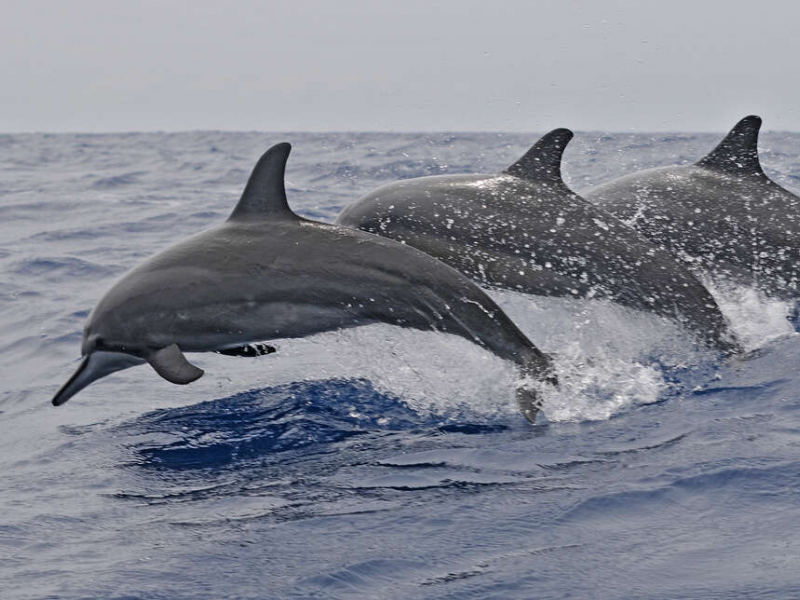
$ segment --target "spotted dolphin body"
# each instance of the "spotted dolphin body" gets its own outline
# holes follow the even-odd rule
[[[402,241],[442,260],[483,285],[548,296],[607,298],[624,305],[680,320],[712,346],[728,354],[738,348],[728,332],[727,324],[715,301],[702,284],[667,253],[650,244],[611,215],[589,203],[568,188],[562,178],[560,166],[564,149],[573,135],[568,129],[557,129],[543,136],[521,159],[500,174],[450,175],[425,177],[391,183],[374,190],[343,210],[336,223]]]
[[[654,243],[694,267],[721,278],[754,285],[771,294],[786,298],[800,296],[800,198],[769,179],[759,163],[757,144],[761,120],[758,116],[748,116],[738,122],[713,151],[694,164],[645,170],[599,185],[584,192],[585,198],[629,224]]]
[[[248,355],[270,352],[271,347],[252,344],[279,338],[296,338],[332,330],[380,322],[417,329],[441,331],[461,336],[518,365],[523,376],[553,382],[549,358],[539,351],[490,298],[464,276],[428,255],[392,240],[299,217],[289,209],[284,186],[284,172],[291,145],[283,143],[270,148],[258,162],[235,209],[226,222],[168,248],[127,273],[105,295],[90,314],[84,330],[82,346],[83,361],[73,376],[56,394],[52,404],[59,405],[96,379],[131,366],[148,363],[165,379],[175,384],[189,384],[204,373],[188,361],[183,352],[217,352]],[[521,386],[516,395],[525,416],[533,422],[540,400],[531,386]]]

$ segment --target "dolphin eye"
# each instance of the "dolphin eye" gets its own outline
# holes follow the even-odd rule
[[[105,345],[103,338],[98,336],[94,341],[94,345],[96,349],[98,349],[104,347]]]

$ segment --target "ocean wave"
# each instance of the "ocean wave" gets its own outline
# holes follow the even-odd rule
[[[257,359],[191,355],[207,374],[190,386],[172,386],[144,366],[113,374],[56,410],[48,401],[79,364],[81,328],[93,303],[120,273],[168,244],[228,217],[256,159],[271,144],[285,140],[295,145],[287,171],[289,202],[297,212],[332,222],[342,207],[374,188],[399,178],[458,172],[496,173],[514,162],[539,136],[532,134],[237,133],[206,131],[174,134],[0,135],[1,219],[0,368],[4,385],[0,399],[1,549],[9,558],[0,564],[4,598],[55,597],[369,597],[695,597],[796,596],[800,387],[796,366],[800,360],[797,309],[746,290],[723,291],[717,298],[749,352],[724,360],[702,349],[674,322],[598,301],[582,302],[490,292],[537,346],[553,355],[561,381],[533,427],[519,414],[514,398],[515,368],[465,340],[442,334],[373,326],[276,343],[279,353]],[[720,140],[713,134],[628,134],[580,133],[566,151],[565,170],[576,191],[638,169],[693,160]],[[798,180],[800,134],[764,133],[766,168],[789,186]]]

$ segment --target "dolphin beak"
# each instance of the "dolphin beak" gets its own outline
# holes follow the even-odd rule
[[[52,400],[53,406],[59,406],[65,403],[74,395],[91,383],[114,372],[145,363],[144,360],[129,354],[117,352],[95,351],[85,356],[78,368],[69,380],[61,387]]]

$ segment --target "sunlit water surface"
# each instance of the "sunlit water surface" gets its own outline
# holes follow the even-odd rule
[[[496,172],[512,163],[538,135],[286,134],[203,132],[178,134],[0,136],[0,460],[0,589],[2,598],[390,597],[403,598],[784,598],[800,596],[800,347],[792,317],[795,308],[741,288],[713,290],[748,353],[721,362],[670,321],[603,302],[530,297],[503,291],[491,293],[539,347],[553,354],[562,387],[549,395],[538,425],[529,426],[514,407],[512,367],[460,338],[377,325],[300,340],[277,340],[278,353],[254,359],[194,355],[207,375],[188,387],[171,386],[143,366],[94,383],[59,410],[48,401],[77,365],[82,325],[92,305],[117,277],[154,251],[227,218],[259,153],[278,140],[295,144],[287,174],[290,204],[302,215],[331,222],[344,206],[378,185],[401,178],[445,173]],[[566,179],[576,191],[639,168],[686,162],[714,147],[719,135],[579,134],[564,155]],[[800,190],[800,135],[765,133],[761,149],[767,173],[789,189]]]

